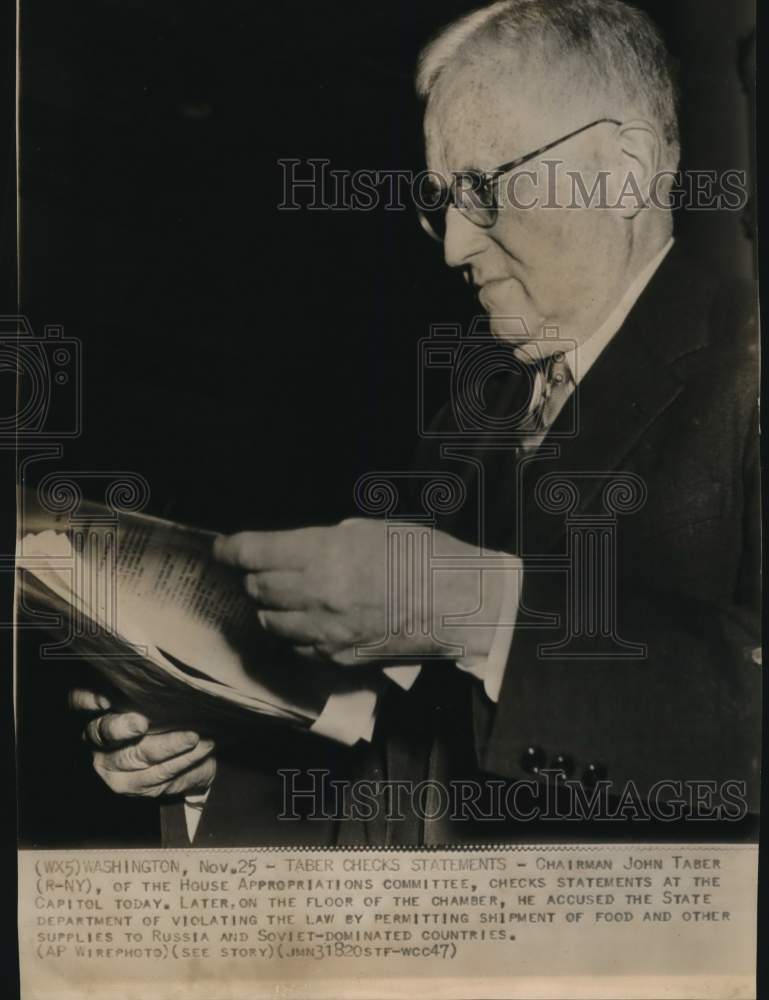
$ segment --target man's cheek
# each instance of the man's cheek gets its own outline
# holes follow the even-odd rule
[[[527,268],[527,273],[519,279],[510,281],[505,287],[505,296],[496,305],[502,306],[492,311],[492,318],[522,318],[530,334],[536,334],[538,328],[541,324],[558,315],[560,295],[563,278],[558,259],[552,256],[540,262],[536,266]]]

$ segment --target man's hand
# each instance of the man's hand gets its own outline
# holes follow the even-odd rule
[[[506,557],[507,568],[488,569],[491,560],[476,548],[439,531],[417,524],[396,524],[375,520],[354,520],[330,527],[274,532],[244,532],[215,540],[215,557],[246,572],[245,587],[258,606],[260,623],[269,633],[287,640],[297,654],[347,665],[408,657],[443,656],[453,658],[488,654],[501,609],[504,576],[521,564],[513,557]],[[453,616],[466,616],[463,621],[451,620]]]
[[[181,731],[150,733],[150,721],[138,712],[109,713],[110,703],[106,696],[78,688],[70,693],[70,707],[81,712],[100,713],[87,724],[83,736],[92,749],[94,768],[105,783],[116,793],[132,796],[157,797],[165,795],[189,795],[203,793],[210,787],[216,772],[216,762],[212,754],[215,744],[193,732]]]

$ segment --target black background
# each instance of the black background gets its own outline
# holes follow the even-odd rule
[[[37,331],[52,322],[83,342],[83,436],[66,444],[61,469],[139,471],[151,486],[150,511],[224,531],[333,521],[354,512],[352,486],[361,472],[407,467],[416,432],[417,344],[434,322],[468,323],[476,307],[460,277],[444,268],[439,247],[421,233],[412,212],[279,212],[283,177],[278,158],[328,158],[335,169],[421,169],[420,114],[411,83],[416,54],[437,27],[474,5],[460,2],[289,2],[263,8],[250,2],[103,0],[72,5],[26,4],[22,11],[22,306]],[[20,698],[21,830],[23,842],[42,846],[151,842],[156,835],[155,806],[112,796],[95,778],[63,700],[71,679],[68,666],[40,664],[32,647],[23,649]],[[684,167],[716,169],[747,168],[749,107],[738,74],[740,40],[750,28],[750,3],[648,3],[681,66]],[[753,250],[740,215],[699,213],[677,219],[679,238],[718,270],[750,273]]]

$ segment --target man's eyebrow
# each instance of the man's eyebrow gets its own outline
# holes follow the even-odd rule
[[[473,162],[466,162],[461,165],[450,170],[449,172],[449,176],[461,175],[466,173],[483,174],[489,171]]]
[[[494,159],[492,164],[485,167],[480,165],[476,162],[470,162],[466,161],[462,166],[451,172],[454,173],[471,173],[484,174],[493,172],[499,160],[498,159]]]

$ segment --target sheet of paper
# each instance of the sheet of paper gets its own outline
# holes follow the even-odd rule
[[[324,675],[330,679],[330,672],[300,662],[270,662],[268,649],[260,636],[254,607],[245,593],[240,575],[213,560],[210,546],[215,535],[144,515],[129,515],[121,519],[117,532],[105,533],[98,508],[94,507],[94,519],[80,521],[68,531],[47,528],[20,539],[18,564],[45,585],[65,606],[70,605],[80,614],[143,653],[144,667],[120,665],[120,671],[132,673],[133,690],[150,664],[182,685],[265,715],[310,724],[320,720],[312,731],[349,745],[372,736],[377,694],[354,685],[346,691],[344,681],[324,685]],[[59,529],[65,527],[65,519],[54,516],[49,520]],[[39,516],[35,524],[40,528],[46,521]]]

